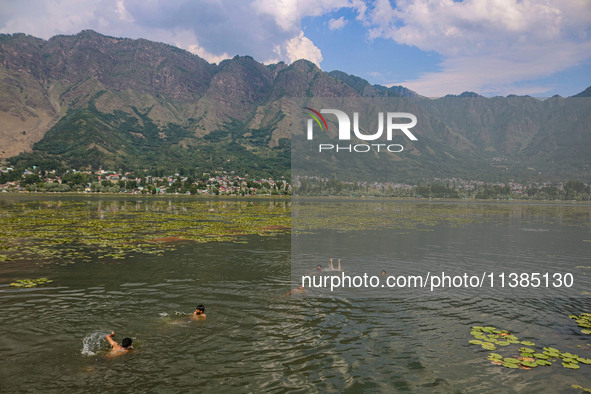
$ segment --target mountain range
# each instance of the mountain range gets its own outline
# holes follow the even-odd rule
[[[230,171],[255,176],[290,176],[291,131],[300,114],[295,114],[288,103],[291,97],[334,98],[399,98],[415,103],[424,120],[418,129],[420,143],[413,144],[403,161],[399,157],[386,158],[396,164],[395,174],[382,173],[383,177],[406,181],[439,177],[461,177],[469,179],[497,180],[512,179],[532,180],[591,179],[591,158],[587,150],[591,143],[591,87],[571,98],[553,97],[545,100],[524,96],[486,98],[470,92],[431,100],[403,87],[383,87],[340,71],[324,72],[311,62],[299,60],[289,65],[283,63],[264,65],[248,56],[239,56],[214,64],[176,47],[146,40],[108,37],[87,29],[73,36],[58,36],[45,40],[24,34],[0,35],[0,157],[14,166],[97,168],[120,170],[146,170],[154,173]],[[357,177],[365,178],[371,174],[374,164],[354,162]],[[343,176],[352,171],[327,162],[324,175]]]

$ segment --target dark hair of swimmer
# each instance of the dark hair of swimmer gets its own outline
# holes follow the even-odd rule
[[[132,343],[132,339],[127,337],[125,338],[123,338],[121,344],[123,348],[128,348],[130,347]]]
[[[205,311],[204,305],[201,304],[197,306],[196,309],[197,310],[201,311],[203,314]]]
[[[319,263],[317,266],[317,270],[322,270],[322,267]]]

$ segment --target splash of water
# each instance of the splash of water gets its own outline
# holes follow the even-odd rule
[[[83,345],[81,352],[81,354],[88,356],[94,356],[99,351],[106,336],[109,332],[98,331],[89,334],[84,337],[82,341]]]

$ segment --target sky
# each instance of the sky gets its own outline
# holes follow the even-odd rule
[[[325,71],[339,70],[362,77],[373,84],[405,86],[425,96],[434,97],[471,91],[487,96],[515,94],[542,97],[555,95],[568,96],[578,93],[591,85],[591,0],[259,0],[0,0],[0,33],[24,33],[45,39],[60,34],[72,35],[88,28],[113,37],[144,38],[177,46],[214,63],[239,55],[248,55],[266,64],[282,61],[289,63],[301,58],[312,61]]]

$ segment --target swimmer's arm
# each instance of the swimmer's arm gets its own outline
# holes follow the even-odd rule
[[[113,348],[114,350],[120,348],[120,345],[114,340],[113,339],[114,334],[115,336],[115,332],[110,333],[112,334],[108,334],[107,333],[106,338]]]

